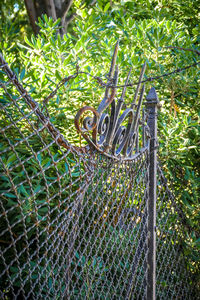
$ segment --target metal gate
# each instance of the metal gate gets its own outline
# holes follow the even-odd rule
[[[169,189],[161,169],[157,163],[157,112],[158,100],[154,87],[148,93],[145,104],[142,102],[145,90],[141,83],[145,70],[143,66],[133,101],[129,106],[124,108],[126,85],[116,102],[116,89],[118,78],[118,69],[116,65],[117,43],[113,56],[104,98],[97,109],[88,106],[80,109],[75,118],[75,127],[88,143],[86,147],[79,148],[71,145],[55,127],[41,108],[27,92],[1,56],[0,89],[1,89],[0,112],[0,167],[1,171],[0,188],[1,199],[0,204],[0,294],[2,299],[155,299],[155,292],[158,299],[195,299],[194,292],[181,249],[181,243],[184,238],[184,232],[181,217],[172,194]],[[125,84],[129,82],[130,71]],[[156,256],[156,237],[157,239],[157,259]]]

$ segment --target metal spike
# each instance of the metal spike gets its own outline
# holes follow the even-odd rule
[[[116,65],[115,70],[113,81],[113,84],[116,86],[118,82],[118,78],[119,70],[118,65]]]
[[[146,100],[149,101],[153,101],[154,100],[158,101],[158,97],[156,91],[154,87],[152,87],[149,92],[147,96],[146,95]]]
[[[111,87],[111,92],[109,98],[109,102],[110,104],[113,100],[115,96],[116,92],[116,88],[115,86],[117,85],[118,81],[118,74],[119,70],[118,69],[118,65],[116,65],[115,70],[113,81],[113,83],[114,87],[112,89]]]
[[[110,81],[114,73],[116,63],[118,50],[119,48],[119,42],[118,40],[115,46],[114,52],[112,58],[110,70],[108,76],[108,84],[110,84]],[[108,97],[108,93],[110,88],[108,87],[106,87],[105,93],[104,97],[106,98]]]
[[[109,73],[109,78],[111,78],[113,76],[115,68],[117,56],[119,47],[119,41],[116,42],[118,43],[116,43],[112,59],[111,64],[110,70]]]
[[[120,101],[124,101],[125,91],[126,93],[127,86],[130,76],[132,69],[132,68],[131,66],[127,77],[125,83],[125,85],[122,92],[121,96]]]
[[[143,78],[145,72],[146,66],[146,61],[143,65],[140,75],[139,80],[139,82],[137,86],[133,101],[131,105],[131,107],[132,109],[134,105],[135,105],[137,97],[138,97],[139,89],[140,91],[141,82]]]

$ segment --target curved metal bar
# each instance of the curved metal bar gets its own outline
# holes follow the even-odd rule
[[[146,66],[146,64],[144,64],[141,71],[138,85],[132,102],[129,108],[127,108],[123,111],[123,106],[126,89],[131,73],[131,68],[128,74],[121,96],[117,102],[115,101],[116,87],[118,80],[118,67],[116,64],[118,48],[119,48],[119,44],[117,41],[112,59],[110,70],[108,76],[108,86],[106,89],[104,97],[97,109],[87,106],[80,109],[76,115],[75,120],[75,125],[77,130],[86,140],[91,146],[108,157],[109,157],[119,160],[128,160],[135,159],[139,153],[141,153],[148,148],[148,142],[149,138],[146,114],[144,110],[140,121],[140,112],[145,89],[144,84],[141,90],[139,99],[137,105],[136,103],[144,74]],[[93,113],[93,117],[87,117],[82,121],[83,114],[89,111]],[[142,128],[142,133],[141,142],[139,142],[139,128],[140,124]]]
[[[103,113],[100,118],[98,126],[98,133],[100,136],[98,143],[98,145],[103,145],[104,142],[107,136],[110,125],[110,118],[108,114],[104,113]]]

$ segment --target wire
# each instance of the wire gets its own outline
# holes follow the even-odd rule
[[[102,78],[98,76],[94,76],[87,72],[81,71],[80,72],[78,66],[77,69],[75,73],[74,74],[64,78],[58,83],[55,89],[48,97],[44,99],[43,104],[47,103],[49,99],[56,95],[57,90],[63,86],[64,84],[72,79],[76,78],[78,75],[83,74],[84,74],[94,79],[103,87],[111,88],[115,88],[132,87],[139,84],[140,83],[150,82],[156,80],[157,80],[163,77],[169,76],[174,74],[179,73],[193,67],[195,67],[200,64],[200,61],[182,68],[179,68],[171,72],[166,73],[158,76],[150,77],[140,82],[135,82],[129,83],[125,85],[114,85],[110,83],[105,83],[102,79]]]

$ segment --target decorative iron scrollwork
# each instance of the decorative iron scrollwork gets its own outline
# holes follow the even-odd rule
[[[112,59],[110,70],[108,76],[108,81],[104,97],[98,108],[94,109],[93,107],[87,106],[80,109],[76,115],[75,120],[75,125],[77,130],[85,139],[88,143],[100,152],[107,156],[122,160],[129,160],[135,158],[135,156],[143,151],[148,147],[149,131],[146,121],[147,117],[144,108],[141,115],[141,107],[145,89],[145,85],[141,86],[141,82],[145,72],[146,64],[143,65],[140,75],[139,80],[133,100],[129,108],[123,109],[124,103],[124,99],[127,86],[131,72],[131,68],[128,74],[121,96],[116,103],[115,99],[117,82],[118,82],[118,67],[116,64],[117,55],[119,44],[117,41]],[[89,111],[93,113],[93,117],[87,117],[82,120],[83,114]],[[139,144],[139,125],[141,125],[141,132],[142,140]],[[139,96],[140,87],[142,89]],[[137,98],[138,100],[136,105]]]

